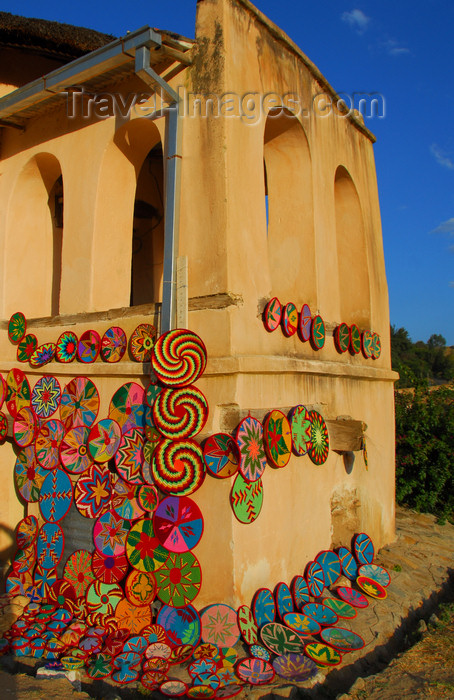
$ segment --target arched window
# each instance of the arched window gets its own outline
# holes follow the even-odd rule
[[[63,227],[63,182],[60,164],[56,157],[47,153],[41,153],[32,158],[23,169],[18,178],[10,202],[7,219],[7,229],[5,255],[5,316],[19,309],[28,317],[50,316],[58,314],[61,282]]]
[[[341,320],[349,324],[355,323],[361,326],[368,327],[370,320],[370,293],[368,260],[363,218],[359,197],[351,176],[343,166],[339,166],[336,172],[334,189],[339,283],[340,305]]]
[[[266,121],[264,136],[264,167],[265,201],[268,239],[268,254],[272,288],[271,292],[283,300],[299,303],[306,302],[313,305],[316,300],[316,281],[312,173],[311,159],[307,139],[303,128],[297,118],[285,109],[270,111]]]

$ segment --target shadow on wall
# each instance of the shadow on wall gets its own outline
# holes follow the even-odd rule
[[[15,531],[3,523],[0,523],[0,531],[6,534],[11,540],[11,544],[7,547],[0,551],[0,593],[4,593],[5,591],[6,578],[8,574],[16,547],[15,535]]]

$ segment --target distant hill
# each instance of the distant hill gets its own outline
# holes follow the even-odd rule
[[[454,380],[454,346],[447,346],[445,338],[439,334],[433,334],[426,343],[420,340],[413,342],[405,328],[397,328],[391,325],[391,344],[392,366],[395,371],[399,372],[400,378],[397,384],[397,388],[412,387],[422,384],[436,385],[445,384]]]

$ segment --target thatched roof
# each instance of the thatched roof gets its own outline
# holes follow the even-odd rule
[[[0,12],[0,46],[5,46],[25,49],[44,56],[67,62],[101,47],[114,40],[116,37],[93,30],[53,21],[19,16],[6,12]]]

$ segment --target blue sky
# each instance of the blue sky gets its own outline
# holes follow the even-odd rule
[[[450,0],[433,0],[416,3],[409,0],[383,0],[379,2],[352,0],[321,0],[317,2],[286,0],[256,0],[256,5],[294,40],[339,92],[379,92],[385,97],[386,111],[384,118],[367,119],[366,124],[377,137],[375,152],[390,300],[391,323],[408,330],[413,340],[427,340],[432,333],[443,333],[449,345],[454,345],[454,108],[452,30],[454,23],[454,3]],[[76,3],[64,3],[59,0],[42,0],[38,3],[22,0],[3,0],[0,9],[31,17],[36,16],[88,27],[119,36],[145,25],[171,30],[190,37],[194,36],[196,0],[170,0],[132,2],[80,0]]]

